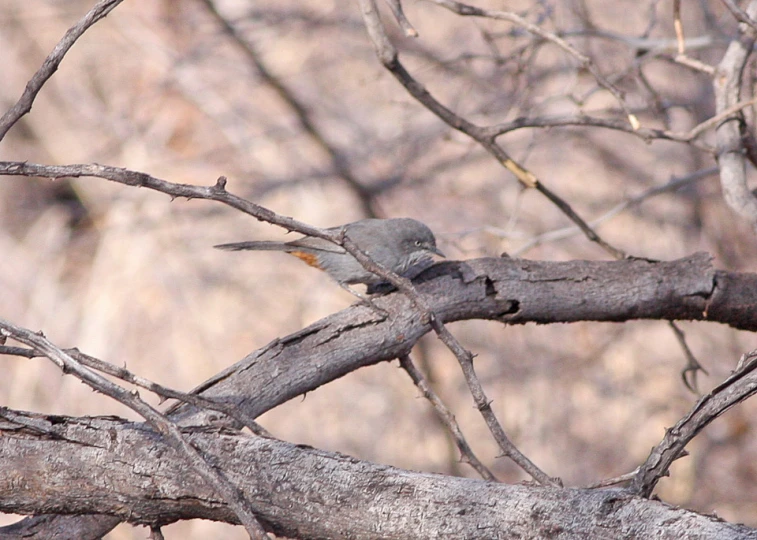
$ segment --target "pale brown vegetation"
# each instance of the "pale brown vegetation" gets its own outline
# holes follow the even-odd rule
[[[479,145],[430,114],[377,62],[356,2],[249,2],[217,1],[219,11],[244,35],[273,79],[267,79],[200,1],[126,2],[84,35],[0,148],[1,159],[55,164],[98,163],[125,167],[178,183],[212,185],[221,174],[229,177],[228,190],[284,215],[325,228],[375,214],[416,217],[434,229],[449,259],[509,254],[538,260],[609,259],[607,252],[577,232],[555,239],[549,234],[573,224],[538,191],[526,189]],[[0,179],[0,317],[43,333],[57,345],[81,350],[171,387],[188,390],[261,346],[349,305],[354,299],[296,259],[273,253],[228,254],[210,248],[219,242],[282,237],[283,231],[213,202],[179,199],[94,178],[52,180],[5,176]],[[716,171],[695,175],[714,166],[715,130],[706,130],[691,143],[679,141],[716,112],[710,75],[673,61],[676,45],[671,6],[656,1],[509,2],[507,7],[549,32],[559,32],[625,94],[625,105],[646,129],[668,133],[659,139],[590,125],[511,130],[498,139],[511,157],[532,172],[590,224],[623,202],[676,178],[691,178],[677,188],[642,200],[594,227],[605,241],[633,256],[670,260],[706,250],[717,268],[744,272],[755,268],[754,230],[724,202]],[[475,364],[494,411],[513,442],[540,467],[570,486],[586,485],[633,470],[697,399],[680,381],[686,358],[666,321],[512,326],[469,320],[450,326],[456,337],[477,355]],[[405,38],[385,10],[385,21],[409,71],[455,113],[486,126],[519,118],[585,115],[625,123],[627,110],[567,53],[506,21],[461,17],[430,1],[403,5],[420,38]],[[266,413],[258,420],[278,438],[408,469],[475,476],[406,374],[393,361],[362,369]],[[696,438],[655,492],[665,501],[757,528],[756,405],[748,400],[726,414]],[[88,1],[6,0],[0,8],[0,55],[2,108],[16,101],[30,77],[63,34],[93,3]],[[70,415],[116,414],[137,420],[136,414],[65,376],[47,360],[2,357],[0,404],[11,408]],[[415,358],[438,393],[452,409],[474,451],[499,479],[512,484],[526,476],[500,454],[470,396],[454,356],[431,334],[416,347]],[[754,334],[703,321],[680,323],[691,349],[710,375],[699,374],[699,388],[704,393],[728,376],[742,353],[755,348]],[[681,11],[692,58],[717,66],[737,23],[721,2],[702,2]],[[166,537],[243,537],[243,529],[207,522],[189,522],[166,527]],[[272,80],[297,97],[319,134],[310,134]],[[145,531],[121,524],[108,538],[144,538]]]

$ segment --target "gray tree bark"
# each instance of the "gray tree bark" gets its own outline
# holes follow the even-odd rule
[[[516,534],[523,537],[606,538],[609,532],[613,538],[752,538],[756,532],[615,490],[596,491],[501,485],[472,480],[409,472],[220,428],[207,428],[219,415],[181,404],[173,409],[172,418],[188,427],[192,443],[252,501],[262,523],[276,533],[306,538],[502,538]],[[0,510],[38,515],[1,531],[0,537],[98,538],[120,520],[158,525],[181,519],[204,518],[233,522],[237,519],[220,498],[148,427],[111,418],[81,419],[20,414],[3,409],[0,442]],[[757,329],[757,316],[751,308],[757,299],[757,275],[716,272],[705,254],[670,262],[641,261],[550,263],[502,258],[446,263],[429,269],[415,285],[444,322],[475,318],[494,319],[510,324],[561,322],[584,320],[679,319],[716,321],[743,329]],[[255,352],[196,389],[203,395],[237,406],[253,417],[358,368],[398,357],[430,329],[400,293],[377,298],[375,303],[392,314],[387,320],[365,306],[354,306]],[[50,517],[54,514],[89,514],[77,517]]]
[[[597,490],[565,489],[503,484],[407,471],[280,441],[223,430],[190,430],[190,442],[244,492],[262,524],[277,534],[300,538],[369,539],[385,538],[452,539],[546,538],[703,539],[757,538],[757,531],[651,500],[631,496],[619,489]],[[6,512],[105,513],[135,523],[160,524],[182,519],[203,518],[237,523],[234,513],[159,435],[142,425],[111,418],[72,418],[12,414],[2,410],[0,445],[0,508]]]

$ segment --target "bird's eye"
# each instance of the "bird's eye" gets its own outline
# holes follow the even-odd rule
[[[420,247],[422,245],[422,241],[418,240],[416,240],[415,243],[416,246]]]

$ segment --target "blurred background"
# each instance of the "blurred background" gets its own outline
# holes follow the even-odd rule
[[[204,0],[125,2],[80,38],[25,116],[0,145],[0,159],[50,164],[101,163],[140,171],[174,182],[211,186],[221,174],[229,178],[228,190],[281,213],[318,226],[334,226],[370,215],[415,217],[429,224],[449,258],[461,259],[502,254],[541,260],[608,259],[607,254],[578,234],[554,235],[572,223],[537,192],[521,190],[517,181],[476,144],[449,128],[411,98],[377,62],[355,2],[344,0],[306,2],[218,0],[216,14]],[[282,231],[216,203],[182,200],[97,179],[59,180],[1,177],[0,182],[0,317],[45,334],[60,347],[74,347],[173,388],[188,390],[255,349],[349,305],[355,300],[318,272],[281,253],[224,253],[211,248],[216,243],[285,237]],[[505,327],[491,322],[465,321],[450,329],[477,357],[476,366],[496,414],[517,446],[547,473],[577,487],[631,471],[697,399],[680,381],[686,358],[666,322]],[[712,131],[691,144],[644,140],[628,133],[584,127],[514,130],[499,138],[506,150],[589,221],[607,217],[596,229],[607,241],[635,256],[670,260],[706,250],[720,269],[752,272],[755,262],[753,231],[724,205],[711,153]],[[431,2],[405,2],[405,11],[421,37],[406,38],[386,9],[383,18],[407,68],[444,104],[482,126],[527,117],[580,114],[623,120],[617,101],[567,53],[507,22],[460,17]],[[715,114],[711,78],[671,62],[675,48],[671,1],[533,0],[507,3],[507,7],[548,31],[561,33],[619,87],[643,126],[685,132]],[[415,470],[475,477],[396,361],[364,369],[265,414],[260,422],[279,438]],[[757,527],[757,406],[752,400],[725,414],[697,438],[656,491],[665,501]],[[0,4],[0,100],[5,111],[65,32],[93,6],[94,0],[6,0]],[[69,415],[133,414],[58,371],[48,360],[1,359],[0,404],[13,408]],[[454,412],[475,452],[506,483],[525,480],[521,472],[501,457],[474,406],[454,357],[431,335],[413,353],[434,387]],[[729,374],[741,354],[757,347],[754,335],[713,324],[681,323],[693,352],[710,374],[699,378],[705,392]],[[719,1],[685,2],[682,18],[692,57],[718,64],[737,26]],[[166,537],[245,538],[240,528],[199,521],[165,527]],[[121,524],[107,539],[146,538],[148,529]],[[677,188],[644,195],[679,178]],[[641,199],[608,217],[608,213],[641,195]],[[500,10],[501,2],[476,2]],[[218,15],[238,32],[231,36]]]

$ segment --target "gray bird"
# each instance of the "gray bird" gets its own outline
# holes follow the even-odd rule
[[[351,239],[359,249],[368,255],[372,260],[398,275],[406,275],[410,271],[428,263],[431,255],[445,256],[436,246],[435,236],[425,224],[411,218],[395,218],[391,219],[365,219],[327,230],[337,232],[344,228],[345,235]],[[299,258],[309,265],[325,272],[341,285],[354,293],[347,285],[354,284],[374,285],[384,281],[377,275],[368,271],[350,254],[340,246],[318,237],[306,236],[290,242],[262,241],[251,241],[216,245],[215,248],[232,251],[251,250],[283,251]]]

